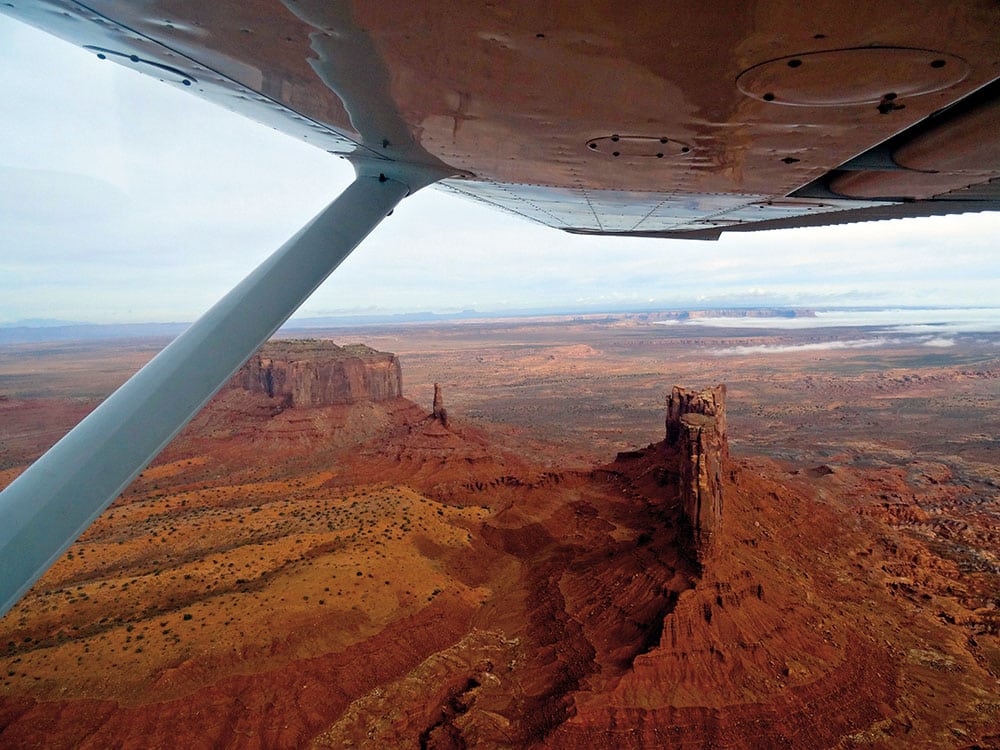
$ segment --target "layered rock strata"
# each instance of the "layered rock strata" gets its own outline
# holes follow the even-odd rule
[[[402,378],[399,359],[392,353],[380,352],[360,344],[341,347],[329,341],[309,340],[269,341],[240,369],[230,382],[230,386],[281,400],[286,407],[311,407],[371,401],[376,402],[399,398],[402,394]]]
[[[726,435],[725,400],[726,392],[725,385],[721,384],[696,393],[675,385],[667,400],[666,433],[666,447],[679,453],[677,488],[684,516],[690,526],[697,558],[702,563],[709,555],[714,537],[721,526],[723,510],[722,483],[721,479],[724,463],[728,458],[728,445]]]

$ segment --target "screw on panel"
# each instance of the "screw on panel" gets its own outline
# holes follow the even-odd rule
[[[891,92],[884,95],[876,108],[879,113],[884,115],[905,108],[906,104],[897,104],[895,101],[898,95],[894,92]]]

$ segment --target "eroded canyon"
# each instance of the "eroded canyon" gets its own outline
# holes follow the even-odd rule
[[[1000,743],[1000,590],[996,400],[1000,367],[994,343],[967,341],[930,361],[922,347],[750,354],[746,347],[815,341],[816,334],[665,329],[624,316],[324,332],[344,348],[287,340],[260,352],[0,624],[0,745],[14,747],[893,747],[993,747]],[[94,384],[125,377],[147,350],[139,342],[117,358],[101,346],[35,345],[0,354],[2,484],[94,403]]]

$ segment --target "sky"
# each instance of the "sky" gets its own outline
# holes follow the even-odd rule
[[[108,323],[188,321],[196,318],[341,192],[353,178],[347,162],[0,15],[0,325],[32,319]],[[714,242],[571,236],[428,188],[407,199],[296,313],[297,318],[349,314],[547,309],[610,311],[618,309],[771,305],[814,307],[870,305],[994,306],[1000,304],[1000,213],[896,221],[840,227],[727,235]]]

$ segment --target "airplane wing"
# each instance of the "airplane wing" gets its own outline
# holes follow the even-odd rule
[[[99,57],[140,70],[352,161],[358,178],[342,195],[0,493],[0,615],[6,611],[267,338],[405,195],[431,184],[567,232],[713,239],[718,233],[999,209],[1000,205],[1000,5],[994,0],[877,0],[856,4],[783,0],[652,0],[559,3],[421,0],[366,2],[343,0],[143,0],[10,0],[0,11],[83,46]]]
[[[47,0],[6,4],[0,10],[82,45],[96,54],[147,73],[334,153],[445,166],[453,174],[441,187],[463,196],[568,232],[703,239],[722,233],[1000,209],[1000,7],[990,0],[949,3],[883,0],[845,11],[842,3],[778,0],[541,3],[527,2],[356,2],[341,0],[264,0],[205,3],[183,0],[141,2]]]

